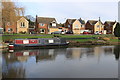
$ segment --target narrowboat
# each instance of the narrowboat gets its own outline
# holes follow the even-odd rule
[[[67,42],[65,38],[33,38],[35,39],[31,38],[32,39],[28,38],[30,39],[15,39],[12,44],[11,42],[9,45],[9,49],[14,49],[27,48],[39,48],[37,47],[43,48],[47,48],[48,47],[49,48],[59,46],[65,46],[69,44],[69,42]]]

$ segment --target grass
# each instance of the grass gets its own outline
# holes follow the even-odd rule
[[[20,38],[25,38],[23,39],[28,38],[50,38],[54,37],[54,35],[53,35],[49,34],[31,34],[33,35],[29,34],[5,34],[1,37],[0,38],[1,42],[3,39],[3,41],[8,40],[12,40]],[[114,37],[114,35],[109,34],[111,35],[106,34],[108,35],[56,35],[55,36],[58,36],[64,38],[84,38],[97,37],[95,38],[100,37],[106,37],[111,38],[109,37]],[[97,41],[97,39],[73,39],[73,41],[83,42],[92,41]],[[110,42],[118,42],[119,41],[120,43],[120,40],[116,39],[110,39],[109,43]]]
[[[2,40],[12,40],[20,38],[26,39],[24,38],[52,38],[53,36],[52,35],[46,36],[29,36],[31,35],[23,36],[16,36],[12,35],[14,36],[2,36]]]
[[[83,38],[96,37],[112,37],[114,35],[63,35],[60,37],[67,38]]]
[[[77,39],[73,41],[81,42],[85,42],[92,41],[97,41],[97,39]]]
[[[110,39],[110,42],[120,42],[120,40],[116,39]]]

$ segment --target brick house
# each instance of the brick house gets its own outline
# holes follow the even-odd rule
[[[36,28],[35,28],[38,33],[42,33],[46,34],[50,33],[49,28],[53,28],[57,28],[56,24],[57,26],[57,22],[55,18],[41,17],[37,17],[36,15]],[[50,29],[50,30],[51,30],[52,29]]]
[[[27,23],[29,23],[25,17],[19,17],[17,21],[18,22],[7,22],[5,28],[5,32],[10,33],[18,33],[23,32],[28,33],[29,24]]]
[[[113,34],[114,33],[114,29],[117,23],[116,21],[105,21],[104,25],[104,29],[105,29],[107,34]]]
[[[66,29],[67,27],[68,29],[68,31],[72,31],[72,24],[75,23],[73,22],[77,20],[75,19],[67,19],[64,25]]]
[[[104,25],[101,21],[100,19],[98,20],[89,20],[86,22],[85,29],[88,30],[93,34],[100,32],[103,32],[101,33],[105,34]]]
[[[10,33],[17,33],[17,27],[16,29],[17,26],[15,22],[8,22],[6,23],[5,32]]]

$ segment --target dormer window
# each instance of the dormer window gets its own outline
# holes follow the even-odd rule
[[[21,27],[25,27],[25,22],[21,22]]]

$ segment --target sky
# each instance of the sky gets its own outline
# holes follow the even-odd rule
[[[102,22],[107,21],[116,21],[114,20],[118,21],[118,0],[95,0],[97,1],[93,0],[38,0],[40,1],[36,0],[12,0],[16,2],[16,5],[21,6],[25,8],[25,15],[32,15],[34,18],[37,14],[40,17],[52,17],[56,18],[57,22],[60,23],[64,23],[66,19],[68,19],[69,17],[69,19],[73,18],[77,19],[81,18],[86,21],[89,20],[98,20],[100,16]]]

